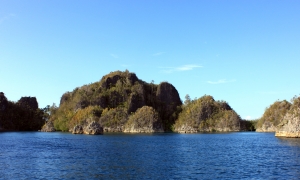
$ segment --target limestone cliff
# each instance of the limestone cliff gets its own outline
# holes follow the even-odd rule
[[[44,124],[41,130],[43,132],[55,132],[56,130],[54,127],[53,122],[52,121],[48,121],[48,122]]]
[[[258,120],[256,130],[258,132],[275,132],[277,129],[277,125],[279,125],[290,108],[292,104],[285,100],[282,101],[277,101],[271,105],[271,106],[266,109],[262,117]]]
[[[277,130],[275,134],[275,136],[280,137],[285,137],[300,138],[300,97],[294,97],[292,106],[291,107],[287,114],[284,117],[281,123],[277,126]]]

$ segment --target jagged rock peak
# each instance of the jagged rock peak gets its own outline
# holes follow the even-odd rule
[[[38,103],[36,97],[21,97],[21,98],[17,103],[20,105],[24,107],[28,106],[32,109],[38,109]]]
[[[100,79],[101,87],[104,88],[111,88],[109,87],[113,86],[121,79],[122,82],[130,85],[134,85],[136,81],[138,81],[139,80],[136,75],[135,73],[131,73],[127,70],[123,72],[121,71],[117,71],[111,72],[108,74],[102,77],[101,81]]]

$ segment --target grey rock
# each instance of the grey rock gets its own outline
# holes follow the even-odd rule
[[[90,123],[85,127],[83,129],[83,133],[85,134],[94,135],[103,134],[103,129],[100,125],[100,124],[94,121]]]
[[[47,122],[42,128],[41,131],[44,132],[55,132],[56,130],[54,127],[53,123],[51,121]]]

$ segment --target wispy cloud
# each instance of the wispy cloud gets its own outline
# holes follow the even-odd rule
[[[167,52],[159,52],[152,55],[153,56],[159,56],[166,53]]]
[[[119,56],[115,54],[110,54],[112,57],[116,59],[120,57]]]
[[[237,80],[233,79],[232,80],[220,79],[222,80],[214,81],[207,81],[207,83],[212,84],[221,84],[234,82]]]
[[[17,16],[15,14],[11,13],[5,16],[1,17],[0,18],[0,24],[1,24],[5,21],[11,18]]]
[[[204,66],[197,65],[193,65],[192,64],[188,65],[184,65],[177,67],[160,67],[160,68],[165,70],[160,71],[164,73],[169,73],[181,71],[187,71],[192,70],[196,68],[200,68]]]

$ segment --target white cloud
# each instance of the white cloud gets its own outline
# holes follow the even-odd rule
[[[222,80],[214,81],[207,81],[207,83],[212,84],[222,84],[226,83],[235,82],[236,80],[235,79],[231,80],[221,79]]]
[[[119,56],[115,54],[110,54],[112,57],[116,59],[120,57]]]
[[[153,56],[157,56],[167,53],[165,52],[159,52],[152,55]]]
[[[178,71],[187,71],[192,70],[196,68],[200,68],[204,66],[196,65],[181,65],[183,66],[175,67],[159,67],[163,69],[165,69],[160,72],[166,73],[170,73]]]
[[[247,120],[251,120],[252,119],[251,116],[249,116],[249,115],[244,118]]]

